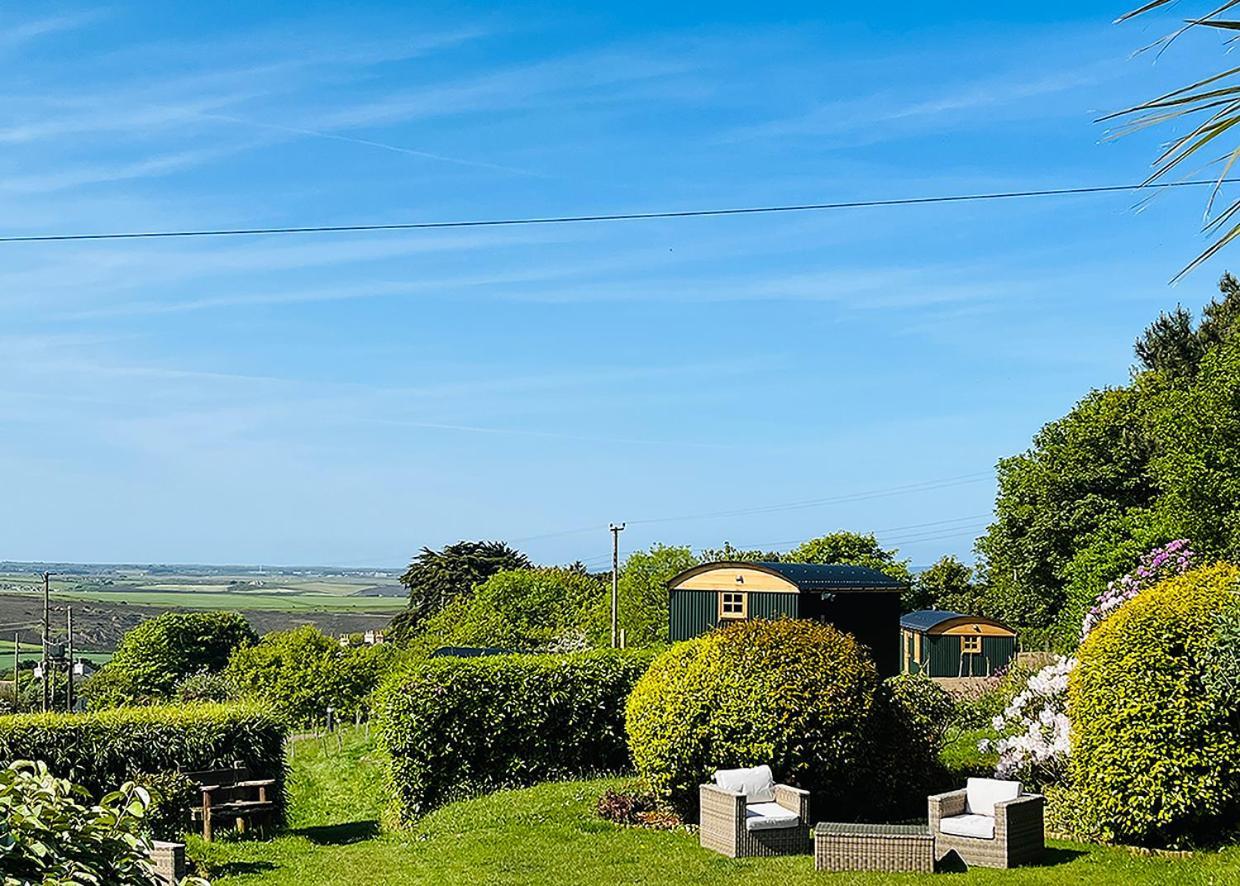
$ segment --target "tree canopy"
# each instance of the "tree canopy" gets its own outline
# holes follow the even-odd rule
[[[1203,555],[1224,558],[1240,557],[1240,393],[1240,285],[1228,274],[1219,285],[1221,297],[1209,303],[1197,323],[1186,310],[1163,316],[1147,329],[1134,348],[1138,359],[1129,385],[1090,392],[1064,417],[1048,424],[1035,437],[1029,451],[999,462],[996,519],[977,543],[983,582],[982,612],[1018,625],[1034,627],[1061,626],[1066,636],[1077,629],[1083,611],[1107,582],[1129,569],[1144,550],[1176,538],[1188,538]]]
[[[500,571],[527,568],[532,565],[526,555],[499,541],[462,541],[437,551],[424,546],[399,580],[409,591],[409,608],[393,619],[390,630],[394,639],[403,640],[415,633],[421,623],[442,610],[459,598],[469,595],[476,586]]]
[[[83,695],[94,708],[168,698],[182,679],[199,672],[222,671],[235,649],[257,642],[257,636],[243,616],[236,612],[167,612],[141,623],[123,636],[112,658],[83,688]]]

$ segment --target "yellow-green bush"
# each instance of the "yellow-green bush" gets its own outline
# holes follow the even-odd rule
[[[708,780],[713,769],[768,764],[779,781],[808,789],[836,815],[859,817],[884,813],[898,797],[914,796],[930,775],[929,742],[916,740],[865,650],[852,636],[811,621],[745,621],[676,645],[657,658],[628,699],[626,722],[630,751],[639,774],[686,817],[696,814],[698,785]]]
[[[0,716],[0,767],[19,760],[43,761],[56,776],[71,778],[99,796],[130,780],[139,780],[151,773],[201,770],[233,766],[235,761],[283,782],[285,724],[267,711],[247,704],[194,704],[190,705],[119,708],[83,714],[46,713]],[[276,795],[282,800],[282,789]]]
[[[1123,605],[1091,633],[1078,652],[1079,663],[1069,683],[1069,713],[1073,726],[1071,771],[1080,826],[1104,840],[1157,846],[1180,846],[1211,841],[1236,824],[1240,806],[1240,713],[1233,701],[1211,689],[1206,677],[1221,639],[1219,618],[1240,609],[1240,570],[1227,564],[1198,569],[1159,584]]]

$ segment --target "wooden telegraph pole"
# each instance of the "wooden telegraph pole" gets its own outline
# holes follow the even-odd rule
[[[618,621],[618,541],[619,533],[625,529],[625,523],[611,523],[608,528],[612,534],[613,542],[612,574],[611,611],[611,648],[617,648],[619,644]]]
[[[72,606],[67,606],[67,670],[66,713],[72,713],[74,704],[74,658],[73,629]]]
[[[42,677],[42,712],[48,712],[50,703],[49,662],[48,651],[50,607],[50,572],[43,572],[44,598],[42,629],[42,653],[41,657]]]

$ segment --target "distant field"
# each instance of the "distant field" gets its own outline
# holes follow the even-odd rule
[[[104,579],[98,576],[54,576],[50,584],[53,598],[66,602],[81,601],[162,607],[302,612],[344,612],[389,614],[400,610],[407,603],[402,587],[394,581],[364,577],[311,576],[305,577],[281,575],[269,577],[239,576],[147,576],[128,574]],[[42,585],[38,578],[29,574],[0,574],[0,592],[27,595],[42,594]]]

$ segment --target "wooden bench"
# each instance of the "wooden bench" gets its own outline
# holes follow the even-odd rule
[[[201,819],[203,840],[211,841],[217,821],[231,821],[239,832],[270,822],[276,812],[276,780],[256,778],[249,768],[241,766],[183,773],[199,785],[201,792],[201,808],[193,810],[193,819]]]

